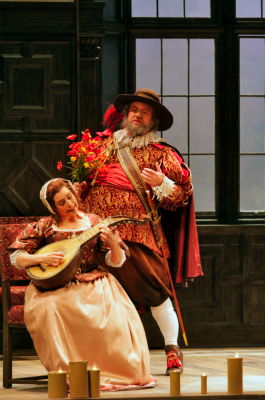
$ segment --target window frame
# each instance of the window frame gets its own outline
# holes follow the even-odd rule
[[[136,81],[135,56],[135,40],[141,38],[207,38],[214,39],[216,44],[215,55],[215,75],[216,81],[215,100],[215,119],[216,123],[215,152],[215,198],[216,212],[197,212],[197,217],[200,223],[265,223],[265,213],[247,212],[242,213],[239,208],[240,150],[240,137],[239,114],[240,110],[239,71],[239,47],[240,35],[247,34],[264,34],[264,29],[260,28],[265,19],[236,19],[235,15],[236,9],[236,1],[226,0],[219,2],[211,0],[211,18],[141,18],[137,17],[133,18],[127,13],[128,25],[126,40],[128,44],[127,71],[127,87],[130,92],[135,90]],[[131,4],[131,0],[126,0],[126,10]]]

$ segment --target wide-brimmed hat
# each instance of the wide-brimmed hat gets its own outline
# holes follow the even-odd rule
[[[124,106],[133,102],[141,102],[149,104],[153,108],[155,115],[159,120],[159,124],[158,129],[163,131],[168,129],[172,126],[173,122],[173,117],[171,113],[160,101],[158,94],[154,91],[144,88],[142,88],[137,90],[134,94],[121,94],[117,96],[114,102],[115,108],[120,112],[123,110]]]

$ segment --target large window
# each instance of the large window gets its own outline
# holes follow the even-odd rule
[[[214,39],[136,39],[136,86],[153,88],[160,94],[163,104],[170,109],[174,117],[174,123],[172,128],[162,134],[169,142],[180,150],[193,170],[194,188],[200,188],[197,197],[196,207],[198,211],[215,211],[215,186],[214,182],[215,172],[215,110],[215,94]],[[150,60],[152,60],[152,68],[150,68]]]
[[[265,36],[244,36],[240,38],[240,212],[253,211],[258,213],[265,210]]]
[[[135,24],[133,35],[135,48],[135,88],[146,87],[151,88],[160,94],[163,104],[169,108],[174,117],[174,123],[171,129],[160,134],[180,150],[192,170],[195,193],[196,209],[200,217],[213,218],[224,222],[255,218],[264,221],[265,211],[265,38],[260,24],[264,15],[265,0],[255,0],[250,2],[246,0],[225,1],[226,6],[211,8],[215,2],[208,0],[151,0],[143,2],[139,0],[131,0],[132,26]],[[227,30],[227,18],[228,14],[231,22],[230,30]],[[256,34],[260,28],[262,34]],[[222,26],[222,19],[226,22]]]

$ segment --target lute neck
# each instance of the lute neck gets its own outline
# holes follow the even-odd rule
[[[92,227],[82,233],[78,236],[77,235],[76,239],[80,244],[81,245],[90,240],[94,237],[98,235],[100,232],[100,227],[105,226],[109,227],[109,226],[113,225],[117,225],[131,219],[124,217],[123,219],[122,217],[118,218],[112,217],[108,217]]]
[[[90,240],[98,234],[99,234],[100,231],[99,224],[98,224],[94,226],[85,231],[76,237],[77,241],[81,244],[80,245],[85,243],[86,242]]]

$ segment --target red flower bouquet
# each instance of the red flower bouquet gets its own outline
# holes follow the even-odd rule
[[[102,123],[108,128],[101,132],[96,132],[96,136],[92,138],[89,128],[83,131],[81,141],[75,143],[74,140],[78,136],[74,134],[67,137],[67,139],[73,142],[69,145],[69,149],[67,155],[71,156],[67,166],[70,170],[70,174],[72,182],[81,182],[90,180],[92,186],[98,173],[104,166],[105,161],[110,151],[110,149],[103,151],[101,145],[104,138],[111,136],[117,127],[121,122],[123,118],[123,114],[117,111],[114,105],[110,104],[104,115]],[[63,166],[62,161],[57,161],[57,170],[62,170]]]
[[[70,160],[67,166],[70,170],[70,175],[72,182],[82,182],[88,179],[93,180],[99,170],[104,167],[104,163],[107,156],[101,149],[101,138],[99,134],[93,138],[92,137],[89,129],[84,130],[80,141],[74,143],[74,139],[78,136],[74,134],[67,137],[68,141],[69,140],[73,142],[69,145],[69,149],[67,155],[70,156]],[[57,167],[58,170],[62,170],[63,166],[62,162],[58,160]]]

